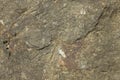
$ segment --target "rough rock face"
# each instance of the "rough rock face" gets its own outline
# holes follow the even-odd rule
[[[0,80],[120,80],[120,53],[120,0],[0,0]]]

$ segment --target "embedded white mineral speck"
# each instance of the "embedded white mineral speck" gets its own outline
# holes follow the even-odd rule
[[[27,32],[29,29],[26,25],[25,31]]]
[[[61,49],[58,49],[58,53],[63,57],[66,58],[65,52]]]
[[[0,20],[0,22],[3,26],[4,24],[3,20]]]
[[[80,12],[80,14],[85,15],[86,13],[85,9],[82,8]]]

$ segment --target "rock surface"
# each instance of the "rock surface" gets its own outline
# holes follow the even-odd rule
[[[120,0],[0,0],[0,80],[120,80],[120,53]]]

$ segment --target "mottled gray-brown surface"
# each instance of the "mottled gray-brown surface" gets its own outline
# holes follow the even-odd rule
[[[120,0],[0,0],[0,80],[120,80]]]

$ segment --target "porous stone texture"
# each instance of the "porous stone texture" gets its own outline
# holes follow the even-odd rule
[[[120,80],[120,49],[120,0],[0,0],[0,80]]]

